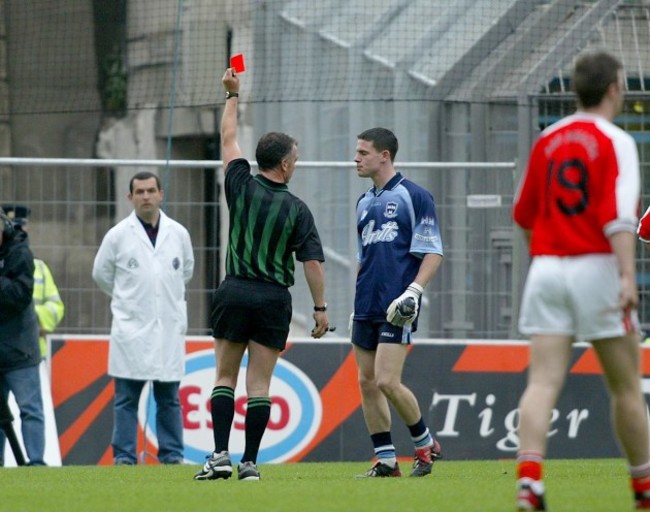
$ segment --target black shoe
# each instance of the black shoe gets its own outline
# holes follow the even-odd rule
[[[366,472],[362,474],[356,476],[356,478],[388,477],[400,477],[401,473],[398,462],[393,468],[387,464],[378,461]]]
[[[639,510],[640,509],[650,509],[650,491],[646,491],[644,492],[635,492],[635,509]]]
[[[175,458],[177,459],[172,459],[161,461],[162,464],[167,465],[181,465],[185,464],[185,463],[184,459],[180,458]]]

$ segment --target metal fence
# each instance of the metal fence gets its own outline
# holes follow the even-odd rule
[[[0,168],[7,185],[0,192],[0,201],[28,203],[32,211],[28,228],[33,252],[49,264],[67,308],[65,318],[59,330],[74,334],[99,334],[108,332],[110,325],[108,298],[100,292],[91,279],[92,261],[106,231],[131,211],[127,197],[129,177],[142,168],[157,169],[165,190],[164,211],[189,229],[195,250],[196,270],[188,290],[190,335],[208,334],[208,317],[212,291],[223,276],[224,240],[227,230],[227,217],[221,191],[222,175],[219,161],[184,161],[0,158]],[[434,196],[442,230],[445,258],[440,271],[425,293],[419,333],[420,337],[449,338],[505,339],[512,336],[512,306],[518,293],[512,279],[513,233],[510,216],[515,176],[515,163],[444,163],[410,162],[397,165],[397,169],[410,179],[430,190]],[[371,181],[358,178],[352,162],[299,162],[289,189],[306,202],[314,214],[326,253],[327,296],[332,324],[337,326],[336,336],[346,336],[348,317],[352,310],[356,269],[355,205],[359,195],[371,186]],[[296,284],[292,289],[294,304],[293,334],[300,335],[311,330],[312,303],[302,271],[302,265],[296,264]]]

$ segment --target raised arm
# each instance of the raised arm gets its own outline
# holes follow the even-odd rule
[[[235,159],[241,157],[241,151],[237,141],[237,125],[239,84],[239,79],[234,73],[232,68],[227,68],[224,74],[222,80],[227,97],[224,107],[221,123],[221,129],[220,131],[221,139],[223,168],[225,172],[230,161]]]

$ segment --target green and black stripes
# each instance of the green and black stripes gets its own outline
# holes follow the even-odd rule
[[[226,266],[227,273],[234,276],[273,282],[289,287],[293,285],[294,265],[292,239],[299,216],[299,209],[294,198],[283,185],[271,186],[265,181],[255,179],[251,181],[244,194],[238,196],[230,208],[230,221],[231,229]]]
[[[271,403],[271,399],[268,397],[250,397],[247,402],[247,409],[250,410],[256,407],[269,407],[270,409]]]
[[[213,388],[211,395],[211,400],[217,397],[225,397],[223,398],[234,400],[234,389],[224,386],[220,386]]]

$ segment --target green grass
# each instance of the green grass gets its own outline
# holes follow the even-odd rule
[[[319,511],[328,512],[432,512],[461,511],[494,512],[513,511],[515,490],[514,461],[443,461],[436,464],[432,475],[424,478],[354,479],[354,475],[367,469],[368,463],[306,463],[261,465],[262,480],[258,482],[239,482],[235,478],[225,481],[193,481],[192,476],[199,466],[138,466],[130,467],[72,466],[60,468],[25,467],[0,470],[0,511],[23,512],[35,511],[72,512],[176,512],[231,512]],[[590,459],[586,460],[549,460],[545,467],[548,508],[553,512],[599,511],[606,512],[629,511],[633,508],[625,463],[619,459]]]

